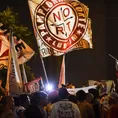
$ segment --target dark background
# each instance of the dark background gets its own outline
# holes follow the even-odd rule
[[[104,80],[102,79],[109,80],[116,80],[115,60],[111,58],[108,54],[112,54],[114,57],[118,58],[118,45],[117,47],[118,41],[118,36],[117,38],[118,32],[117,28],[118,26],[118,4],[117,2],[112,0],[112,2],[108,1],[100,0],[79,0],[89,7],[89,17],[91,18],[92,22],[92,29],[93,49],[79,50],[73,51],[67,54],[66,57],[66,82],[71,82],[77,87],[81,87],[83,83],[84,84],[87,84],[88,80],[92,79],[93,80]],[[13,8],[13,11],[18,13],[20,22],[26,26],[33,32],[32,24],[29,9],[27,0],[4,0],[0,1],[0,11],[4,10],[8,6]],[[57,57],[49,56],[51,57],[44,58],[44,62],[49,81],[50,81],[56,85],[58,84],[62,56]],[[32,70],[32,72],[34,72],[36,78],[42,76],[45,82],[45,78],[43,69],[40,57],[38,54],[37,56],[32,58],[27,64],[31,66]],[[33,41],[32,48],[38,53],[36,41],[35,37],[31,39],[28,39]]]

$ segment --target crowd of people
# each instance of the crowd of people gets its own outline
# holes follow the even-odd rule
[[[118,118],[118,93],[116,92],[115,91],[108,94],[105,94],[101,96],[99,96],[99,92],[98,89],[94,89],[92,88],[88,90],[88,94],[87,92],[86,94],[84,90],[81,90],[77,91],[75,95],[69,94],[67,89],[64,85],[63,87],[58,89],[59,90],[54,90],[49,92],[39,91],[36,92],[31,94],[27,94],[25,93],[18,96],[3,96],[0,101],[0,118]]]

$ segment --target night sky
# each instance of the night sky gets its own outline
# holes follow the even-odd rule
[[[92,28],[93,49],[79,50],[73,51],[66,54],[66,80],[67,82],[71,82],[77,87],[81,87],[83,83],[84,84],[87,84],[88,80],[114,80],[116,79],[115,70],[115,60],[114,60],[107,54],[111,54],[118,59],[118,45],[117,47],[118,41],[118,36],[117,38],[118,31],[117,26],[118,28],[118,12],[117,14],[118,8],[118,4],[114,2],[110,3],[106,2],[103,2],[103,0],[79,0],[89,7],[89,17],[91,18],[92,22]],[[27,0],[4,0],[0,1],[0,11],[4,10],[8,6],[13,8],[13,11],[18,13],[20,22],[26,26],[33,32],[32,24],[28,5]],[[57,57],[49,56],[51,57],[44,58],[44,62],[48,77],[49,80],[57,85],[58,83],[59,76],[62,56]],[[41,61],[39,54],[38,56],[32,58],[27,64],[31,66],[32,70],[32,71],[35,75],[36,78],[42,76],[45,82],[45,78]],[[33,40],[33,44],[32,47],[37,53],[37,46],[35,37],[31,39],[28,40]]]

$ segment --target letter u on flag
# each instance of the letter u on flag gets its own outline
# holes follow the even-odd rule
[[[91,21],[89,17],[88,16],[88,7],[82,3],[76,0],[32,0],[28,0],[30,11],[31,16],[34,30],[35,38],[36,36],[37,43],[40,53],[42,57],[46,57],[51,55],[58,56],[62,55],[67,52],[77,49],[82,49],[91,48],[93,47],[92,42],[92,38]]]

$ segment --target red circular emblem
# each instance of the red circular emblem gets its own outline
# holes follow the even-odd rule
[[[51,1],[45,0],[40,4],[38,5],[35,11],[34,22],[34,24],[36,31],[40,37],[43,42],[48,46],[54,49],[55,50],[62,52],[64,52],[68,50],[78,42],[84,35],[86,31],[87,27],[87,18],[86,11],[84,7],[84,5],[79,2],[75,1],[65,1],[65,2],[62,0],[53,0]]]

